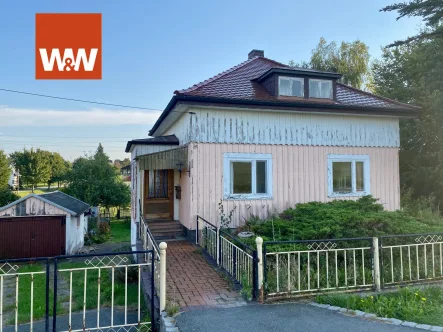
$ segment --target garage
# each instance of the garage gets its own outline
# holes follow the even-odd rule
[[[45,257],[65,254],[66,215],[59,215],[57,216],[36,216],[0,217],[0,259],[22,258],[35,257]]]

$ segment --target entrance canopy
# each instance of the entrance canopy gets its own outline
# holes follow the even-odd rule
[[[185,147],[181,147],[155,153],[144,155],[137,157],[137,161],[139,162],[139,169],[142,170],[171,169],[178,169],[180,164],[182,168],[187,168],[188,162],[188,146],[183,146]]]

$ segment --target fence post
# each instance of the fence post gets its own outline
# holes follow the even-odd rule
[[[263,302],[264,298],[263,289],[263,250],[262,246],[263,244],[263,240],[261,237],[257,237],[256,240],[257,253],[258,265],[258,269],[257,273],[258,277],[258,286],[257,284],[258,292],[258,297],[260,302]]]
[[[160,312],[164,311],[165,310],[166,302],[166,253],[167,245],[165,242],[161,242],[159,246],[160,250]]]
[[[199,237],[198,239],[199,233],[199,218],[197,214],[196,221],[196,245],[202,245],[199,242]]]
[[[373,237],[372,245],[373,255],[373,267],[374,281],[375,289],[378,293],[381,289],[380,276],[380,270],[379,249],[379,242],[377,237]]]
[[[217,264],[219,267],[220,263],[220,249],[219,251],[220,245],[220,231],[219,227],[217,227],[216,232],[216,258]]]

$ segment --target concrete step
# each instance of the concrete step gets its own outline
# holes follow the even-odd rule
[[[179,223],[160,223],[158,224],[149,224],[148,226],[151,231],[153,231],[161,229],[182,229],[183,226]]]
[[[177,231],[174,230],[170,231],[160,231],[152,232],[153,235],[155,239],[164,238],[173,238],[177,237],[184,236],[184,235],[183,231]]]

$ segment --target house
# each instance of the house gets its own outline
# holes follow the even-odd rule
[[[152,138],[131,140],[127,143],[126,152],[131,152],[132,170],[133,242],[140,211],[148,219],[168,218],[178,220],[188,231],[196,229],[196,215],[200,216],[217,225],[220,218],[219,201],[226,215],[233,211],[231,226],[236,227],[252,216],[265,217],[301,202],[316,201],[324,202],[339,199],[355,199],[371,193],[388,211],[400,208],[399,157],[399,119],[417,116],[419,108],[375,95],[340,83],[341,74],[301,68],[294,68],[264,57],[264,51],[252,50],[245,62],[184,90],[177,90],[149,133]]]
[[[19,185],[19,175],[17,171],[12,167],[10,167],[11,171],[10,177],[9,177],[8,181],[8,185],[11,189],[12,190],[17,190]]]
[[[121,177],[122,175],[122,180],[126,182],[130,182],[131,180],[131,165],[128,165],[123,167],[120,169]]]
[[[31,220],[35,216],[43,216],[47,217],[52,216],[61,216],[61,223],[65,233],[60,235],[66,240],[62,241],[63,249],[61,254],[75,254],[84,244],[84,237],[88,228],[88,218],[90,207],[87,203],[81,201],[71,196],[59,191],[55,191],[50,193],[38,194],[30,194],[15,201],[3,207],[0,207],[0,229],[2,229],[2,220],[12,221],[12,223],[22,221],[22,222]],[[27,234],[21,233],[20,237],[26,238]],[[27,232],[27,228],[21,231]],[[36,237],[34,233],[31,237]],[[43,237],[41,241],[46,241]],[[43,217],[38,220],[44,220]]]

